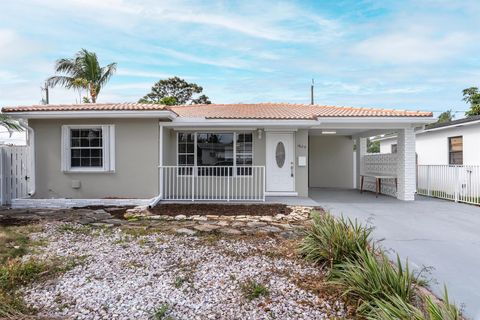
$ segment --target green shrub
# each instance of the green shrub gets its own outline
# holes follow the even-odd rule
[[[380,319],[387,320],[396,320],[400,319],[419,320],[425,320],[424,316],[420,310],[412,305],[411,303],[407,302],[402,298],[397,295],[391,295],[393,296],[386,297],[382,299],[374,299],[370,306],[370,310],[366,318],[370,320],[376,320]]]
[[[253,280],[247,280],[241,284],[241,289],[245,297],[250,301],[258,298],[262,296],[268,296],[269,292],[268,288],[264,285]]]
[[[320,215],[317,211],[312,214],[313,224],[307,233],[300,246],[300,252],[306,259],[318,264],[327,265],[332,268],[335,264],[342,263],[348,260],[356,260],[361,250],[365,250],[371,245],[370,240],[372,229],[352,221],[344,218],[338,219],[329,214],[324,214]]]
[[[455,305],[450,303],[448,295],[447,289],[448,288],[444,287],[444,296],[442,301],[438,303],[434,302],[432,298],[428,296],[425,299],[425,307],[427,315],[429,320],[458,320],[463,319],[459,310]]]
[[[335,265],[329,276],[329,280],[333,283],[340,285],[343,289],[345,294],[357,299],[360,303],[358,311],[364,315],[369,315],[379,301],[388,301],[390,296],[394,296],[406,303],[411,303],[414,296],[414,286],[417,279],[409,269],[407,261],[404,268],[397,254],[397,266],[394,266],[383,252],[379,252],[378,257],[370,249],[360,249],[358,258],[354,260],[350,259],[344,263]]]
[[[405,301],[401,298],[395,295],[382,300],[375,299],[370,313],[366,318],[370,320],[378,320],[376,319],[391,320],[405,319],[414,320],[461,320],[462,318],[461,313],[455,305],[450,303],[448,296],[447,289],[445,288],[443,301],[437,302],[434,301],[431,296],[424,297],[425,307],[424,314],[420,309]]]

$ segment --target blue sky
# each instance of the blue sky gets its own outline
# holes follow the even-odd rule
[[[480,86],[480,29],[478,25],[480,1],[354,1],[232,1],[78,0],[17,0],[0,3],[0,105],[36,104],[41,100],[40,87],[45,79],[52,74],[55,60],[62,57],[72,57],[81,47],[97,52],[102,64],[118,62],[118,72],[100,95],[99,102],[135,102],[144,95],[157,80],[176,75],[200,84],[213,102],[223,103],[276,101],[281,102],[308,103],[311,78],[316,82],[316,102],[322,104],[440,111],[452,108],[459,111],[468,109],[461,99],[461,89],[471,86]],[[61,89],[52,89],[50,103],[75,103],[79,94]]]

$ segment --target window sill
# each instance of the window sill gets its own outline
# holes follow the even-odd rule
[[[104,173],[115,173],[115,170],[108,170],[101,168],[96,169],[92,168],[74,168],[76,169],[72,169],[64,170],[63,173]]]

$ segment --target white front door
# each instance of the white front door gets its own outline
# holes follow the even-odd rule
[[[294,133],[284,132],[280,133],[268,132],[266,134],[266,192],[292,192],[295,190],[294,185]]]

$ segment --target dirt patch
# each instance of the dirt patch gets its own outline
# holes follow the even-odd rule
[[[0,219],[0,227],[19,226],[23,226],[39,222],[39,220],[38,218],[24,219],[20,219],[13,217],[3,217],[1,218]]]
[[[171,215],[169,216],[184,215],[188,216],[197,215],[223,215],[227,216],[242,215],[269,216],[280,214],[288,215],[292,210],[283,204],[253,204],[249,205],[241,204],[193,204],[161,204],[151,209],[152,214],[157,215]]]

